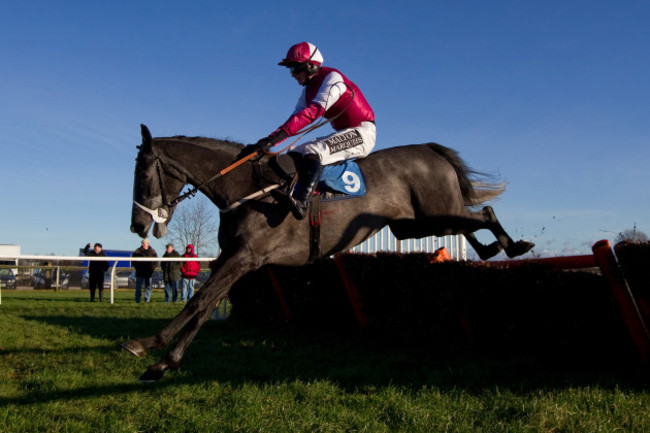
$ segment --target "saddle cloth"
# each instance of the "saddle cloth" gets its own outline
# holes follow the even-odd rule
[[[332,190],[349,196],[358,197],[366,195],[366,183],[362,171],[356,162],[351,160],[335,165],[328,165],[323,167],[320,182]],[[319,184],[319,191],[323,192],[328,188],[322,188]]]

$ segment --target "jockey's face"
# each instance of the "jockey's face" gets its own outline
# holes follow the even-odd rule
[[[294,79],[302,86],[306,85],[307,79],[307,73],[305,70],[297,71],[296,70],[292,68],[291,70],[291,74]]]

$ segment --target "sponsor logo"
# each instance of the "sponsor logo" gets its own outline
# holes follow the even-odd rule
[[[362,138],[357,130],[352,130],[342,134],[338,134],[328,138],[323,141],[328,147],[330,151],[330,155],[345,150],[363,143],[363,139]]]

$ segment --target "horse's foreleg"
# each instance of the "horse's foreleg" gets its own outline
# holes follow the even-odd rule
[[[173,320],[174,327],[169,326],[158,335],[170,339],[181,329],[174,331],[178,326],[186,328],[178,340],[174,348],[161,360],[150,367],[141,377],[140,381],[156,381],[160,379],[166,370],[172,370],[177,368],[187,348],[198,332],[201,327],[209,318],[217,303],[227,295],[231,287],[240,277],[253,270],[258,268],[260,264],[252,262],[246,250],[240,254],[218,261],[222,265],[216,267],[208,281],[188,303],[183,311],[184,315],[180,319],[181,313]]]
[[[211,316],[212,310],[207,309],[199,313],[191,320],[189,326],[180,338],[173,350],[168,353],[165,357],[157,363],[149,367],[145,373],[138,379],[142,382],[155,382],[161,379],[166,370],[177,370],[182,357],[190,344],[202,326]]]
[[[195,314],[197,315],[192,319],[174,347],[165,357],[155,364],[149,367],[145,373],[138,380],[142,382],[154,382],[160,380],[166,370],[174,370],[178,369],[181,360],[185,352],[203,325],[211,316],[213,308],[207,308]],[[214,307],[216,302],[211,305]]]
[[[192,299],[197,299],[195,305],[197,308],[194,315],[185,330],[172,350],[162,359],[157,363],[149,367],[139,380],[143,382],[154,382],[160,380],[166,370],[176,370],[185,352],[203,325],[210,317],[217,303],[221,301],[227,294],[230,286],[216,291],[201,291]]]
[[[122,343],[121,346],[130,353],[139,357],[145,357],[150,350],[156,350],[165,349],[176,334],[193,318],[196,313],[196,308],[194,304],[196,304],[195,298],[191,298],[188,302],[183,310],[163,329],[159,333],[155,335]]]
[[[122,344],[123,348],[135,356],[142,357],[146,356],[150,350],[158,350],[166,348],[172,340],[189,322],[196,314],[198,307],[198,299],[196,296],[189,300],[185,307],[171,321],[168,325],[155,335],[126,342]],[[224,256],[220,256],[215,265],[215,270],[203,287],[199,293],[207,291],[212,284],[217,278],[217,273],[216,269],[221,269],[223,264],[228,260]]]

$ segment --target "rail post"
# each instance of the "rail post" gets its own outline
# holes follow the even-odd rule
[[[368,322],[368,318],[363,310],[361,298],[356,286],[349,277],[342,263],[340,255],[335,255],[334,260],[338,271],[348,295],[353,310],[358,323],[361,328],[365,328]]]
[[[285,299],[283,290],[275,273],[270,266],[266,266],[266,269],[274,289],[284,312],[285,316],[288,321],[291,319],[291,315],[289,307]]]
[[[595,243],[592,248],[596,262],[600,268],[610,288],[622,314],[624,322],[628,330],[640,357],[645,362],[650,361],[650,335],[644,320],[641,315],[634,297],[617,263],[608,240],[602,240]]]

